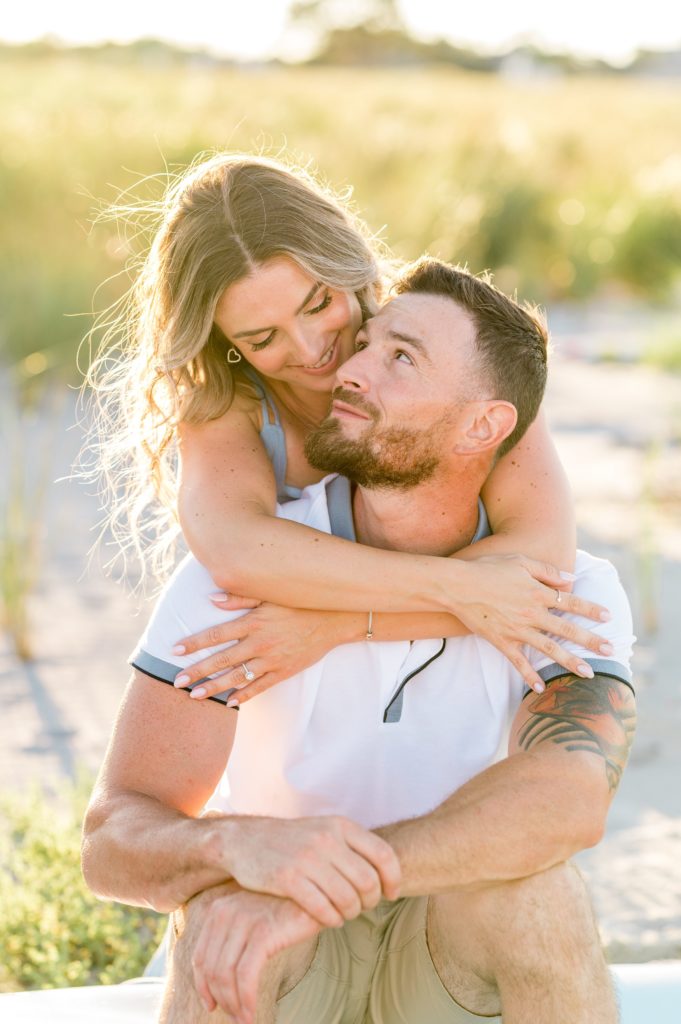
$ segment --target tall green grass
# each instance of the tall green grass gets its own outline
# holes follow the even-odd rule
[[[122,241],[111,224],[90,230],[95,200],[109,201],[141,177],[182,167],[201,150],[227,147],[276,153],[283,146],[316,165],[334,186],[354,186],[355,203],[402,257],[415,257],[425,250],[478,270],[492,268],[501,286],[538,300],[592,297],[604,289],[625,289],[659,301],[671,295],[681,261],[681,159],[678,155],[678,87],[629,79],[571,79],[525,83],[443,69],[388,71],[312,69],[245,71],[205,68],[166,68],[87,63],[66,55],[42,60],[8,59],[0,70],[0,347],[3,363],[43,351],[53,361],[74,366],[77,343],[89,326],[95,288],[113,276],[94,299],[94,308],[104,308],[126,285],[125,265],[140,243]]]
[[[45,504],[54,466],[58,428],[66,394],[62,374],[55,374],[44,353],[33,353],[5,373],[0,381],[0,437],[2,441],[1,463],[4,467],[0,490],[0,629],[6,631],[19,658],[28,662],[34,654],[28,601],[41,573],[46,539]]]
[[[163,932],[165,919],[148,910],[99,901],[87,890],[80,871],[80,840],[81,824],[92,780],[83,779],[61,792],[58,803],[36,791],[30,796],[0,799],[0,936],[0,992],[97,984],[111,984],[141,975]]]

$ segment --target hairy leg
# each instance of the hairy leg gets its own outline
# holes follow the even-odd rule
[[[234,883],[227,883],[202,892],[173,914],[173,939],[170,952],[168,974],[159,1024],[231,1024],[233,1018],[218,1007],[209,1013],[201,1003],[194,984],[192,959],[205,917],[206,911],[214,900],[224,897],[238,888]],[[295,987],[306,973],[315,955],[317,940],[313,939],[290,948],[271,958],[262,976],[258,993],[258,1007],[255,1024],[275,1024],[276,1002]]]
[[[428,944],[437,973],[453,998],[470,1011],[484,1016],[503,1013],[504,1024],[523,1024],[530,1019],[536,1024],[615,1024],[618,1018],[615,998],[586,888],[577,870],[570,864],[562,864],[528,878],[471,892],[439,895],[429,899],[427,932]]]

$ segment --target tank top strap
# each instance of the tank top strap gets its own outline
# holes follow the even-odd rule
[[[249,381],[255,388],[258,394],[261,407],[263,426],[270,424],[276,424],[281,430],[281,423],[278,411],[262,379],[253,368],[249,366],[245,366],[242,371]]]
[[[286,439],[277,407],[268,391],[264,382],[253,368],[245,366],[243,372],[256,389],[261,403],[262,425],[260,432],[260,436],[272,464],[277,488],[277,499],[281,503],[300,497],[301,489],[286,485],[287,465]]]

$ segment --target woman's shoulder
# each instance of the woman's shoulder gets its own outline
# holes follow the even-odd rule
[[[246,432],[250,434],[259,434],[262,428],[262,419],[261,400],[253,388],[236,386],[229,408],[217,415],[198,422],[181,422],[178,426],[178,432],[181,444],[190,443],[195,440],[205,443],[213,438],[218,439]]]
[[[243,383],[239,382],[236,384],[232,401],[230,408],[223,413],[223,416],[229,416],[231,412],[237,415],[244,415],[260,419],[261,411],[264,397],[264,393],[258,390],[254,383],[247,381]]]

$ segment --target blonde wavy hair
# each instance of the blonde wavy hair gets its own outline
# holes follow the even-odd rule
[[[132,553],[143,578],[148,570],[159,581],[172,565],[179,528],[175,511],[177,484],[177,425],[182,422],[201,423],[221,416],[230,406],[236,389],[249,387],[238,366],[227,363],[228,342],[214,322],[215,307],[224,290],[273,257],[285,255],[322,283],[356,294],[365,316],[377,308],[392,264],[385,248],[351,209],[348,195],[339,196],[301,167],[260,156],[223,153],[196,162],[183,173],[173,177],[159,203],[120,203],[108,209],[108,216],[134,224],[152,225],[153,240],[129,292],[96,323],[92,333],[103,333],[100,349],[86,376],[85,391],[92,425],[81,463],[81,472],[97,481],[105,517],[101,525],[127,564]]]

